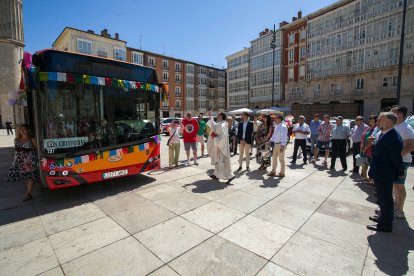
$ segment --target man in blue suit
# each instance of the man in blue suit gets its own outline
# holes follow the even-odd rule
[[[246,170],[249,171],[250,156],[250,152],[252,144],[253,136],[253,124],[249,119],[249,115],[247,112],[243,112],[241,116],[242,120],[243,121],[238,124],[238,134],[237,132],[239,147],[240,154],[239,157],[239,167],[237,171],[241,171],[242,169],[242,162],[243,164],[244,154],[246,157]]]
[[[380,114],[377,124],[382,133],[380,135],[375,145],[369,175],[374,181],[376,187],[380,212],[379,216],[373,216],[368,218],[378,224],[366,226],[368,229],[380,232],[392,232],[392,226],[394,215],[393,188],[393,183],[397,181],[398,178],[404,177],[404,166],[401,154],[403,143],[401,138],[394,128],[398,118],[392,112],[385,112]]]

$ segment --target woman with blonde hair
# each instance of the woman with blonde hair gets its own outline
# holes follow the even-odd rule
[[[12,164],[9,170],[8,176],[6,180],[10,182],[17,182],[27,180],[27,191],[26,195],[23,200],[23,202],[28,201],[32,199],[32,193],[35,181],[37,177],[36,172],[36,160],[35,156],[36,142],[34,138],[28,124],[21,125],[16,134],[15,143],[15,156]]]

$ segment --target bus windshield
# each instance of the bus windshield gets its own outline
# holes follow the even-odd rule
[[[39,140],[41,151],[45,154],[61,154],[66,155],[80,151],[93,151],[103,148],[109,148],[140,141],[158,134],[158,127],[156,110],[159,110],[159,94],[141,90],[128,90],[123,88],[74,83],[51,81],[40,82],[39,105],[39,118],[41,133]]]

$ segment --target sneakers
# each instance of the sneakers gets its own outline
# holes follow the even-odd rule
[[[394,218],[403,219],[405,219],[406,218],[404,212],[402,212],[398,210],[394,210]]]

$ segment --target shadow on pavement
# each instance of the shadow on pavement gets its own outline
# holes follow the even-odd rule
[[[26,190],[26,182],[20,182],[12,183],[4,181],[8,173],[8,169],[14,157],[14,147],[0,148],[0,164],[1,168],[0,173],[0,225],[4,225],[42,215],[92,202],[100,199],[131,191],[155,181],[155,179],[144,175],[138,175],[85,185],[78,186],[59,190],[41,190],[35,186],[33,193],[33,200],[25,203],[21,202]]]
[[[353,180],[355,184],[354,185],[355,187],[356,185],[359,189],[367,194],[367,196],[366,200],[372,203],[375,203],[376,205],[377,199],[377,198],[374,194],[375,190],[375,187],[368,186],[366,181],[362,179],[361,178],[358,174],[352,174],[348,176],[350,177],[349,178]]]
[[[200,180],[193,182],[195,183],[186,184],[182,186],[184,188],[194,186],[194,187],[191,191],[194,193],[208,193],[213,191],[222,190],[233,184],[228,184],[224,182],[220,182],[219,180],[215,180],[211,179],[209,180]]]
[[[387,275],[407,275],[409,271],[409,255],[414,249],[414,231],[410,226],[406,220],[394,220],[393,233],[381,233],[377,232],[368,237],[368,242],[373,254],[376,259],[375,264],[377,268]]]
[[[280,182],[280,178],[276,178],[270,177],[268,178],[263,180],[263,184],[259,186],[262,188],[274,188],[278,187],[278,185]]]

